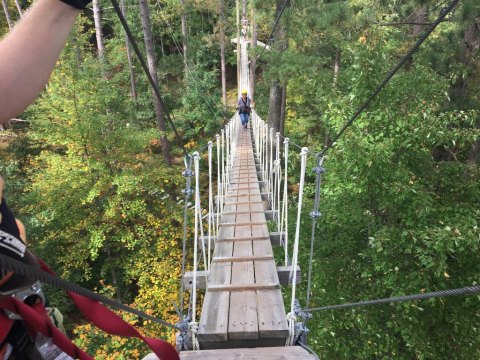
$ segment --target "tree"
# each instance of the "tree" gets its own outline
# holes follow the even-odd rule
[[[268,121],[269,127],[274,129],[282,134],[284,133],[285,112],[286,102],[286,79],[281,82],[277,74],[271,81],[269,103]],[[274,44],[276,51],[281,53],[285,51],[288,45],[288,39],[284,21],[280,21],[280,23],[276,28],[274,32],[275,43]],[[276,0],[275,20],[278,18],[285,3],[283,0]],[[287,6],[289,6],[289,2],[287,0]]]
[[[97,54],[101,62],[105,62],[105,57],[104,40],[102,28],[101,13],[99,2],[99,0],[92,0],[93,11],[94,17],[95,30],[97,43]]]
[[[225,25],[224,4],[224,0],[219,0],[219,5],[218,9],[219,15],[219,37],[220,51],[221,73],[221,80],[222,94],[223,110],[226,115],[227,109],[227,95],[226,78],[225,55]]]
[[[130,46],[130,42],[128,38],[128,36],[125,32],[125,43],[127,55],[128,64],[130,77],[131,91],[131,95],[134,101],[137,101],[136,80],[135,77],[135,72],[133,66],[133,61]],[[126,16],[125,5],[125,0],[121,0],[120,4],[121,6],[122,15],[125,17]]]
[[[147,0],[139,0],[140,13],[143,31],[149,71],[156,86],[159,87],[159,83],[156,64],[151,27],[150,15]],[[167,164],[171,165],[171,162],[169,146],[167,139],[165,116],[165,109],[153,90],[152,89],[152,94],[156,117],[157,126],[160,132],[160,139],[162,150],[162,154],[164,159]]]
[[[183,56],[185,67],[189,66],[188,65],[187,46],[187,22],[186,7],[185,0],[180,0],[181,22],[182,37],[183,51]]]
[[[251,53],[250,60],[250,96],[253,100],[255,97],[255,92],[256,70],[256,60],[257,54],[256,56],[257,38],[257,27],[255,18],[255,14],[254,5],[251,8],[251,37],[250,50],[251,48],[250,55]]]

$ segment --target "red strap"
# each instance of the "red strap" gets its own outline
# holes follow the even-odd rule
[[[0,301],[0,308],[6,309],[21,316],[25,324],[35,333],[40,333],[46,337],[52,338],[53,342],[62,350],[72,358],[84,360],[93,360],[93,358],[73,344],[70,339],[54,326],[49,318],[43,305],[44,304],[36,304],[31,307],[13,297],[8,297]]]
[[[88,298],[72,292],[67,292],[69,296],[78,308],[83,314],[92,324],[106,332],[113,335],[138,338],[144,341],[156,355],[162,360],[180,360],[179,356],[174,347],[169,343],[162,340],[144,337],[131,325],[126,322],[116,314],[101,304]],[[43,271],[54,274],[52,270],[44,263],[39,259],[40,265]]]

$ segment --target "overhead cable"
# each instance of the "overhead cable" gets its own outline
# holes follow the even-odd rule
[[[117,14],[130,42],[131,43],[138,58],[145,73],[156,96],[161,105],[165,111],[165,117],[175,134],[175,136],[179,142],[185,157],[188,158],[189,154],[185,148],[184,143],[182,138],[179,134],[176,127],[171,118],[170,114],[163,101],[160,91],[158,87],[155,83],[145,61],[137,44],[126,21],[116,0],[110,0]]]
[[[460,0],[454,0],[449,3],[449,5],[442,9],[439,16],[416,42],[412,48],[407,52],[396,66],[390,70],[382,82],[378,85],[370,96],[344,125],[338,133],[332,140],[321,152],[316,155],[319,157],[323,157],[328,150],[333,147],[338,139],[345,131],[369,105],[374,98],[381,92],[386,85],[400,69],[413,55],[417,51],[421,45],[435,29],[453,9],[457,5]]]
[[[279,15],[278,15],[270,34],[263,48],[262,49],[261,53],[257,56],[256,60],[258,60],[264,52],[268,44],[271,40],[273,34],[276,28],[277,27],[281,17],[289,1],[290,0],[285,0],[280,11]]]

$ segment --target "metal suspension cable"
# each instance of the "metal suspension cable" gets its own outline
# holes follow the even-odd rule
[[[220,213],[221,209],[220,207],[222,192],[222,186],[221,182],[222,180],[220,168],[221,164],[220,163],[220,153],[221,149],[220,140],[220,136],[218,133],[216,136],[216,143],[217,165],[217,188],[216,209],[216,231],[217,237],[219,232]]]
[[[283,142],[284,144],[284,185],[283,196],[282,211],[282,215],[280,233],[284,232],[284,265],[288,266],[289,261],[288,250],[288,166],[289,144],[289,138],[285,138]]]
[[[374,98],[381,92],[386,85],[400,69],[413,55],[417,51],[421,45],[457,4],[461,0],[452,0],[448,6],[442,9],[438,17],[425,32],[416,42],[414,45],[397,64],[397,65],[390,70],[382,82],[380,83],[369,97],[345,124],[332,140],[321,152],[316,155],[319,157],[323,157],[329,149],[333,147],[338,139],[347,129],[369,105]]]
[[[299,345],[310,353],[312,354],[312,355],[315,359],[316,360],[320,360],[320,358],[310,347],[299,341],[298,343]]]
[[[186,187],[184,191],[185,197],[184,202],[184,209],[183,230],[182,253],[182,275],[180,291],[180,312],[183,317],[184,303],[184,294],[185,290],[184,285],[185,265],[186,259],[186,252],[187,230],[187,220],[188,204],[188,200],[192,193],[191,188],[191,178],[193,174],[191,169],[192,165],[192,160],[190,157],[185,160],[187,161],[186,170],[182,173],[186,178]]]
[[[225,166],[225,131],[223,128],[221,131],[221,165],[222,183],[221,181],[222,192],[220,200],[220,212],[224,211],[223,210],[223,206],[225,201],[226,190],[227,190]]]
[[[277,228],[278,232],[280,229],[280,204],[281,206],[280,199],[280,188],[281,184],[282,170],[280,156],[280,134],[278,131],[275,136],[275,158],[273,171],[275,175],[274,181],[273,201],[274,205],[272,209],[274,211]]]
[[[432,299],[430,298],[446,297],[466,295],[472,295],[480,293],[480,285],[467,287],[444,290],[434,292],[417,294],[408,295],[395,297],[380,299],[363,301],[354,303],[349,303],[319,307],[307,309],[302,311],[309,312],[337,309],[361,307],[366,306],[384,304],[399,302]]]
[[[197,256],[199,225],[199,220],[202,218],[199,216],[200,208],[199,183],[199,160],[200,156],[198,152],[194,152],[193,155],[195,178],[195,210],[194,233],[194,257],[192,286],[191,301],[192,311],[191,316],[192,320],[189,324],[189,329],[192,333],[192,339],[194,350],[199,350],[198,339],[197,341],[196,334],[198,331],[198,324],[196,321],[196,305],[197,275]]]
[[[257,56],[256,60],[258,60],[264,52],[266,47],[270,41],[273,34],[276,28],[285,9],[287,4],[288,4],[289,0],[285,0],[280,11],[279,15],[278,15],[270,34],[263,48],[262,49],[261,53]]]
[[[298,253],[300,233],[302,207],[304,187],[308,148],[304,147],[301,152],[301,168],[299,189],[298,202],[297,218],[293,252],[292,263],[292,267],[290,273],[290,278],[292,282],[292,288],[291,307],[290,311],[287,315],[289,330],[289,335],[286,341],[286,346],[292,346],[294,342],[296,317],[295,308],[296,284],[296,278],[298,259]]]
[[[302,148],[302,146],[297,144],[294,142],[293,142],[289,139],[290,144],[291,144],[297,148],[299,150],[303,149]],[[287,138],[281,134],[280,133],[280,137],[285,140]]]
[[[50,274],[30,265],[25,264],[10,257],[2,254],[0,254],[0,268],[7,269],[30,279],[36,279],[44,283],[49,284],[65,291],[70,291],[98,302],[116,309],[124,311],[167,327],[182,331],[180,327],[176,326],[158,318],[153,317],[143,312],[125,305],[117,301],[103,296],[75,284],[62,279],[55,275]]]
[[[212,141],[209,141],[208,146],[208,161],[209,183],[209,188],[208,203],[209,201],[208,210],[208,248],[207,253],[208,257],[207,261],[208,265],[208,269],[210,268],[211,246],[212,231],[214,231],[215,227],[215,221],[213,201],[213,192],[212,181],[213,183],[212,174],[212,167],[213,145]],[[213,230],[212,227],[212,219],[213,221]]]
[[[274,129],[270,127],[269,134],[269,154],[268,181],[268,191],[270,199],[270,203],[273,204],[273,187],[272,185],[273,179],[273,133]]]
[[[197,162],[194,157],[195,176],[195,192],[194,190],[195,197],[194,210],[195,218],[198,219],[198,226],[196,229],[200,235],[196,240],[201,240],[201,249],[203,260],[205,272],[205,277],[208,284],[208,276],[209,264],[207,261],[207,255],[204,238],[205,239],[203,222],[201,201],[200,198],[200,169],[199,162],[201,158],[199,152],[194,152],[196,153],[192,154],[193,157],[197,156]]]
[[[159,89],[156,85],[148,68],[146,63],[136,42],[126,21],[116,0],[110,0],[119,19],[136,54],[146,75],[153,90],[158,100],[165,111],[165,117],[174,132],[175,136],[179,142],[185,157],[188,159],[189,155],[184,145],[183,139],[179,134],[175,125],[172,120],[169,112],[164,103]]]
[[[317,167],[313,168],[316,174],[315,189],[314,208],[310,215],[312,219],[311,239],[309,260],[308,275],[307,285],[306,306],[307,307],[309,306],[310,298],[311,284],[311,280],[313,261],[313,255],[315,235],[316,224],[317,220],[321,215],[319,211],[319,207],[321,190],[321,177],[325,170],[322,166],[324,157],[318,158]]]

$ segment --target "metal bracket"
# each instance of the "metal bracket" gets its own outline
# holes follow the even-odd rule
[[[184,189],[180,192],[182,192],[182,194],[190,196],[194,194],[194,190],[190,188],[191,189]]]
[[[185,177],[190,177],[194,176],[195,172],[192,170],[186,170],[182,172],[182,175]]]

